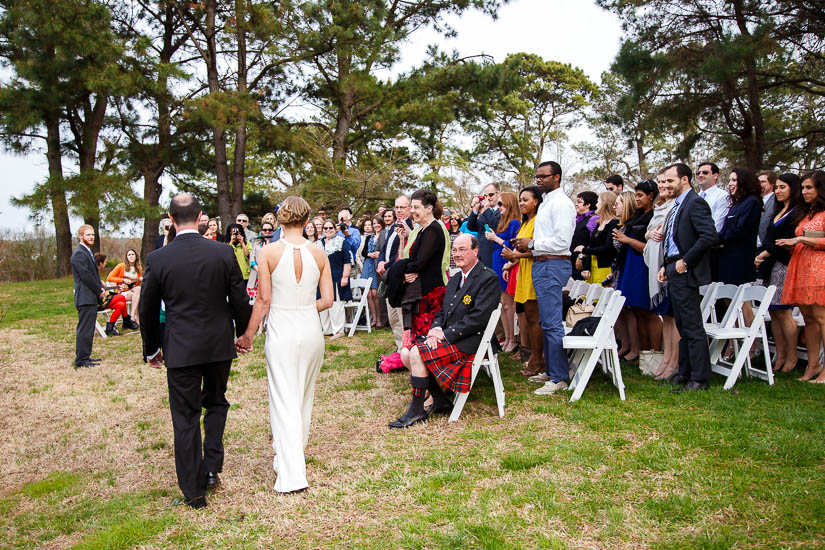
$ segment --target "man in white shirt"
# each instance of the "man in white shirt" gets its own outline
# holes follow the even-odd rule
[[[544,333],[544,351],[546,372],[530,378],[531,381],[545,383],[535,393],[539,395],[548,395],[568,388],[569,366],[563,344],[564,330],[562,318],[562,289],[571,275],[570,247],[575,227],[576,210],[573,203],[560,188],[562,172],[560,165],[552,160],[540,164],[536,171],[535,180],[544,193],[543,200],[537,212],[533,239],[517,239],[513,243],[520,252],[532,251],[534,258],[532,277],[539,309],[541,326]]]
[[[697,183],[699,187],[698,193],[710,206],[712,215],[717,233],[721,231],[730,206],[728,199],[728,193],[717,186],[719,174],[719,169],[716,164],[708,162],[703,162],[698,166],[697,173]]]

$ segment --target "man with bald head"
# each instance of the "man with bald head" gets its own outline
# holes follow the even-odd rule
[[[200,237],[197,226],[202,214],[198,200],[192,194],[182,193],[175,196],[170,203],[169,216],[176,230],[175,240],[149,254],[143,274],[140,308],[144,358],[151,367],[159,368],[165,363],[174,438],[174,455],[179,486],[188,505],[193,508],[206,507],[206,490],[217,487],[224,460],[223,436],[229,404],[225,396],[232,361],[236,356],[234,337],[245,333],[251,312],[245,282],[231,246]],[[159,331],[161,302],[165,303],[166,319],[164,332]],[[200,437],[202,409],[204,437]]]
[[[451,392],[463,393],[470,391],[471,369],[474,358],[491,315],[498,305],[500,297],[500,290],[497,275],[478,260],[478,240],[471,235],[461,234],[453,243],[452,252],[456,266],[461,270],[451,277],[447,285],[441,310],[436,316],[425,341],[401,352],[402,363],[410,369],[413,398],[408,410],[399,419],[389,424],[389,428],[405,428],[426,420],[432,414],[449,414],[452,410]],[[427,389],[433,398],[433,404],[427,411],[423,406]]]

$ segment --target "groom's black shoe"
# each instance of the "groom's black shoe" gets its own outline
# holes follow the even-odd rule
[[[420,414],[411,417],[406,415],[404,415],[395,421],[389,423],[389,429],[397,429],[406,428],[425,421],[427,420],[429,415],[425,411]]]
[[[660,381],[659,386],[681,386],[689,382],[689,378],[682,376],[676,373],[671,376]]]
[[[200,497],[196,497],[191,500],[186,502],[186,505],[194,509],[199,509],[204,508],[208,505],[205,497],[201,496]]]
[[[99,366],[99,363],[95,362],[91,360],[86,360],[75,364],[75,369],[82,368],[87,368]]]
[[[217,473],[207,472],[206,475],[206,489],[208,490],[213,489],[219,486],[221,482],[219,477]]]

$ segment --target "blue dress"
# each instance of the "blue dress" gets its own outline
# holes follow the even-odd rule
[[[501,254],[504,247],[493,241],[492,266],[493,271],[498,275],[502,292],[505,292],[507,288],[507,283],[503,278],[503,266],[508,262]],[[507,245],[511,239],[516,237],[521,226],[520,220],[511,220],[504,231],[496,234],[499,238],[504,240]],[[508,249],[512,247],[507,246]]]
[[[623,244],[620,250],[616,289],[621,291],[626,300],[625,306],[648,310],[651,310],[651,305],[648,284],[648,268],[644,260],[643,255],[635,250],[629,244]],[[623,230],[631,238],[644,242],[645,231],[653,216],[653,211],[645,212],[637,210],[636,214],[627,221]]]
[[[365,279],[372,278],[371,287],[373,289],[378,289],[378,279],[375,264],[375,259],[366,256],[363,261],[361,273],[361,278]],[[373,235],[366,235],[367,241],[362,250],[368,254],[376,251],[376,240]]]

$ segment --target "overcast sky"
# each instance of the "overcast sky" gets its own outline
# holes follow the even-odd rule
[[[593,80],[598,82],[601,73],[608,69],[619,47],[620,23],[614,15],[597,7],[592,0],[514,0],[500,10],[497,21],[475,12],[451,20],[450,25],[458,31],[458,38],[445,40],[431,30],[423,30],[413,36],[413,40],[402,48],[403,59],[398,68],[401,72],[420,63],[424,56],[428,44],[438,43],[441,49],[449,52],[456,50],[463,56],[485,53],[494,57],[496,61],[501,61],[510,53],[521,52],[534,53],[545,59],[569,63],[582,69]],[[3,174],[0,187],[0,229],[19,229],[31,226],[28,210],[13,207],[8,201],[13,196],[18,196],[31,190],[35,182],[44,180],[47,173],[45,154],[39,153],[23,157],[0,152]],[[72,218],[72,231],[82,222]],[[68,173],[73,167],[64,162],[64,170]]]

